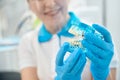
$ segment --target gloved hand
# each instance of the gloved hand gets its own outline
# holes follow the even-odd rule
[[[92,75],[94,79],[95,80],[106,80],[109,73],[109,65],[113,56],[114,52],[114,48],[110,33],[104,28],[96,24],[93,24],[93,27],[99,32],[103,35],[104,39],[99,38],[92,33],[89,33],[85,34],[85,38],[82,42],[82,45],[87,48],[86,55],[91,61],[91,67],[90,67]]]
[[[75,49],[71,54],[70,52],[70,54],[66,61],[64,61],[64,57],[67,51],[69,51],[69,43],[65,42],[61,48],[60,49],[57,55],[56,60],[56,69],[57,77],[56,75],[55,80],[81,80],[81,74],[85,65],[86,61],[86,59],[85,55],[80,48]]]

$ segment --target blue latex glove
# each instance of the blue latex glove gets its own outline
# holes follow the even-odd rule
[[[92,75],[94,79],[95,80],[106,80],[108,76],[109,72],[109,65],[113,56],[114,51],[114,47],[112,41],[110,33],[104,28],[96,24],[93,24],[93,27],[99,32],[103,35],[104,39],[103,41],[101,38],[99,38],[93,34],[91,33],[89,33],[85,34],[85,38],[82,42],[82,45],[87,48],[86,56],[91,60],[91,67],[90,67]]]
[[[81,74],[85,65],[86,61],[86,56],[85,55],[80,48],[75,49],[69,56],[66,61],[64,61],[64,57],[67,51],[69,51],[69,43],[65,42],[67,43],[64,43],[62,47],[60,49],[57,55],[56,60],[56,69],[57,77],[56,75],[55,80],[81,80]]]

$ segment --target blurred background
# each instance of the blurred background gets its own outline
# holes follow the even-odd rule
[[[25,34],[27,32],[36,28],[37,25],[40,24],[40,20],[39,22],[36,17],[29,9],[29,8],[26,1],[25,3],[25,0],[0,0],[0,80],[20,80],[19,68],[18,63],[17,49],[21,36]],[[97,23],[98,23],[107,27],[110,31],[113,37],[115,45],[118,58],[120,58],[120,35],[119,37],[120,31],[120,4],[120,0],[70,0],[69,9],[69,11],[74,11],[78,16],[79,17],[84,20],[84,19],[88,21],[88,22]],[[120,80],[120,73],[120,69],[118,68],[117,70],[117,80]],[[119,67],[120,65],[120,64],[118,65]]]

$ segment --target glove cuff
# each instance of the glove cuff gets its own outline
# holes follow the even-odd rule
[[[91,64],[90,70],[91,70],[92,75],[94,79],[95,80],[107,80],[108,75],[110,70],[109,68],[103,69],[100,68],[95,66],[94,64]]]

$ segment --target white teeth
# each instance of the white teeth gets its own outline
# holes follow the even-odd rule
[[[69,41],[69,42],[73,49],[74,48],[76,47],[77,48],[82,48],[83,47],[80,40],[77,40],[73,39]]]
[[[78,27],[73,25],[69,30],[68,32],[76,36],[83,37],[84,33],[84,31]]]
[[[68,32],[74,35],[75,37],[69,41],[71,47],[69,48],[74,49],[74,48],[82,48],[85,52],[86,48],[83,47],[81,42],[84,39],[84,35],[87,30],[87,32],[94,33],[98,38],[104,39],[103,36],[99,33],[93,31],[94,30],[94,28],[86,28],[84,29],[84,28],[79,28],[77,25],[72,25]],[[92,31],[93,31],[93,32]]]
[[[74,25],[72,25],[68,32],[76,36],[75,37],[75,38],[70,40],[69,42],[71,47],[70,48],[70,49],[79,48],[83,48],[82,44],[81,43],[82,39],[83,40],[84,31],[78,27]]]
[[[71,47],[69,48],[72,49],[77,48],[81,48],[84,49],[81,42],[83,40],[84,36],[84,31],[82,29],[75,25],[72,25],[68,32],[76,36],[75,37],[75,38],[70,40],[69,42]]]

